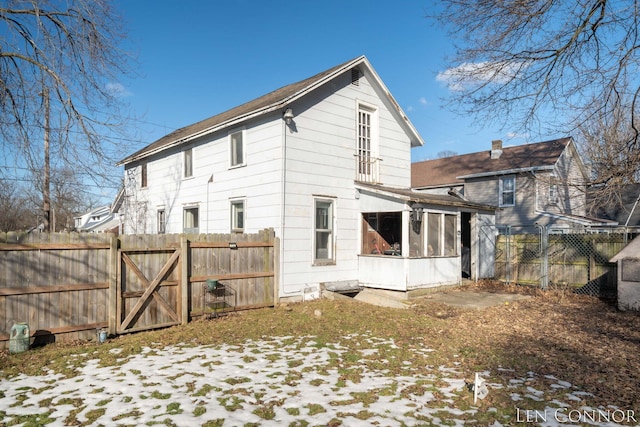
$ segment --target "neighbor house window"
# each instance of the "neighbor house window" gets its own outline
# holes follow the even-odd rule
[[[241,165],[245,163],[244,156],[244,142],[243,131],[239,131],[237,132],[231,133],[229,137],[230,141],[230,154],[231,152],[230,162],[231,166],[237,166]]]
[[[231,202],[231,230],[237,232],[243,232],[245,225],[245,200],[236,200]]]
[[[357,130],[357,151],[356,155],[357,161],[357,176],[355,180],[365,182],[377,182],[377,160],[376,156],[377,120],[376,110],[370,106],[358,105]]]
[[[515,206],[515,175],[509,175],[507,176],[501,176],[499,182],[499,206]]]
[[[332,263],[335,259],[334,254],[334,234],[333,230],[334,214],[334,201],[325,199],[315,199],[314,204],[314,264]]]
[[[558,193],[557,184],[550,184],[549,187],[549,203],[557,203],[558,199]]]
[[[166,231],[166,213],[164,209],[159,209],[157,212],[157,230],[158,234],[164,234]]]
[[[193,157],[192,148],[191,148],[184,150],[184,176],[185,178],[192,177],[193,175]]]
[[[143,163],[141,166],[141,188],[146,188],[148,184],[147,175],[147,163]]]
[[[183,224],[183,231],[186,233],[199,233],[199,207],[189,207],[184,209]]]

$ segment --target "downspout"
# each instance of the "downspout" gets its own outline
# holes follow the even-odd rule
[[[280,242],[280,290],[279,294],[282,295],[295,293],[295,291],[286,293],[284,283],[285,247],[285,235],[286,199],[287,163],[287,132],[289,129],[289,125],[287,121],[291,122],[291,118],[287,118],[287,112],[292,116],[292,113],[290,109],[286,109],[282,119],[282,162],[281,185],[281,222],[280,227],[281,231]]]

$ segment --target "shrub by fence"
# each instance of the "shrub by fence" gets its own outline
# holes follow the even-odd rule
[[[96,329],[108,328],[110,335],[186,323],[193,317],[202,315],[204,306],[203,288],[207,279],[217,279],[234,291],[234,309],[242,309],[271,306],[277,298],[275,294],[275,270],[278,254],[278,242],[272,229],[255,234],[166,235],[123,235],[62,233],[58,234],[29,234],[7,233],[0,236],[0,347],[6,346],[12,325],[17,322],[25,322],[29,324],[34,343],[96,338]]]

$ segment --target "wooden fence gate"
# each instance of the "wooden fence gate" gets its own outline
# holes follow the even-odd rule
[[[174,277],[181,260],[181,249],[164,249],[152,248],[154,249],[124,250],[119,250],[118,254],[120,270],[118,287],[116,333],[133,332],[146,329],[173,326],[181,323],[180,294],[182,287]],[[161,260],[168,256],[166,261],[158,263],[149,261]]]
[[[206,282],[212,279],[233,290],[233,304],[226,308],[238,310],[272,306],[277,301],[276,270],[278,263],[279,242],[271,228],[254,234],[148,235],[123,235],[62,233],[52,234],[38,233],[34,234],[0,233],[0,305],[0,348],[6,347],[13,323],[28,322],[32,336],[43,342],[95,339],[98,328],[107,328],[110,335],[134,332],[183,324],[206,313]]]

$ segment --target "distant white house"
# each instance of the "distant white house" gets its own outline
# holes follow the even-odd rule
[[[423,140],[366,58],[361,56],[217,115],[172,132],[122,160],[125,170],[124,233],[251,233],[271,227],[280,239],[280,281],[278,288],[280,300],[296,300],[317,292],[322,287],[361,286],[391,290],[403,295],[422,288],[461,283],[461,239],[472,242],[471,267],[473,279],[492,272],[492,260],[487,261],[491,271],[480,270],[475,250],[482,240],[479,236],[480,225],[493,222],[493,211],[491,207],[447,195],[420,194],[411,191],[411,148],[423,145]]]
[[[121,190],[112,204],[98,207],[79,216],[74,217],[75,225],[75,230],[79,232],[91,232],[95,233],[110,232],[119,234],[121,227],[121,220],[119,212],[125,191]]]

